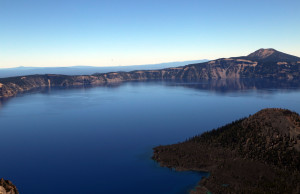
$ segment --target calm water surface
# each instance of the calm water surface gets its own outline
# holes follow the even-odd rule
[[[238,81],[185,83],[173,82],[132,82],[119,85],[82,89],[53,89],[39,93],[27,94],[13,98],[1,103],[0,108],[1,137],[0,176],[12,180],[22,194],[85,193],[185,193],[190,189],[194,187],[204,174],[192,172],[175,172],[166,168],[162,168],[151,159],[153,146],[180,142],[187,138],[256,112],[262,108],[273,107],[287,108],[300,113],[300,93],[298,83],[269,83],[269,81],[252,82],[247,80],[242,82]]]

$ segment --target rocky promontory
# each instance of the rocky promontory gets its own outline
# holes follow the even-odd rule
[[[186,80],[191,81],[204,80],[227,79],[254,78],[266,78],[292,80],[293,79],[300,79],[300,58],[277,51],[273,49],[261,49],[247,56],[228,58],[223,58],[202,63],[192,64],[180,67],[169,68],[157,70],[143,70],[127,72],[116,72],[87,75],[70,76],[49,74],[43,75],[35,75],[14,77],[4,78],[0,79],[0,97],[8,97],[13,96],[19,93],[42,87],[46,87],[61,86],[65,87],[76,86],[91,86],[100,85],[117,82],[140,80]]]
[[[2,177],[0,180],[0,194],[19,194],[19,193],[15,185],[14,186],[12,182],[8,180],[4,180]]]
[[[214,193],[300,193],[300,117],[297,113],[282,109],[264,109],[247,118],[241,119],[224,126],[191,138],[181,143],[164,146],[159,146],[154,149],[153,159],[160,163],[164,167],[174,168],[178,170],[190,170],[210,172],[210,176],[201,180],[198,187],[190,193],[207,193],[208,191]]]

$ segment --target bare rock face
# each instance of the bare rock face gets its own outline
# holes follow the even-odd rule
[[[4,180],[2,177],[0,180],[0,194],[19,194],[19,193],[15,185],[13,185],[11,181],[7,180]]]

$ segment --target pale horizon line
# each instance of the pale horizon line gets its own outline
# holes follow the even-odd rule
[[[197,59],[193,60],[185,60],[175,61],[163,62],[153,63],[143,64],[139,64],[127,65],[129,64],[123,65],[116,65],[102,66],[84,65],[79,65],[61,66],[30,66],[22,65],[10,67],[4,66],[6,67],[1,67],[3,65],[0,65],[0,70],[1,69],[6,69],[23,68],[62,68],[79,67],[91,67],[95,68],[100,67],[98,68],[104,67],[102,68],[115,67],[121,67],[138,66],[145,66],[158,65],[172,63],[182,63],[186,62],[201,61],[210,61],[210,59]]]

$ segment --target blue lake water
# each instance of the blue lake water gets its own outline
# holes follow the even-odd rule
[[[192,172],[176,172],[166,168],[161,168],[158,164],[151,160],[152,148],[158,145],[176,143],[203,132],[256,112],[263,108],[272,107],[288,108],[300,113],[300,92],[298,83],[288,83],[264,81],[254,82],[247,80],[242,82],[238,81],[224,82],[131,82],[115,85],[90,88],[64,89],[54,89],[22,95],[1,102],[0,111],[1,134],[0,139],[1,154],[0,159],[0,176],[13,181],[22,194],[85,193],[169,193],[173,194],[184,193],[193,188],[205,174]]]

